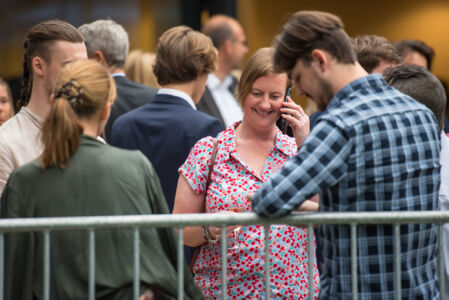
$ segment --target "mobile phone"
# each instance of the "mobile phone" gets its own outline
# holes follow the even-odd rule
[[[287,134],[288,124],[287,120],[281,117],[280,116],[280,121],[279,119],[280,125],[280,129],[283,134]],[[287,97],[290,97],[291,99],[291,87],[287,87],[284,99],[284,102],[287,102]]]

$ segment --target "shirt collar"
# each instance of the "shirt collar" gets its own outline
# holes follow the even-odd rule
[[[231,85],[233,80],[231,75],[227,75],[222,82],[214,73],[209,73],[208,76],[206,83],[207,87],[210,89],[215,89],[220,88],[229,89],[229,88]]]
[[[33,123],[39,128],[41,128],[44,121],[41,117],[26,107],[22,107],[20,112],[28,116],[29,120]]]
[[[233,124],[225,129],[224,131],[219,134],[218,139],[223,141],[228,147],[228,151],[225,151],[222,156],[224,161],[228,160],[231,155],[235,155],[236,151],[236,144],[235,140],[236,136],[236,130],[235,132],[236,127],[240,125],[241,121],[238,121]],[[276,135],[274,148],[286,155],[286,156],[291,157],[296,154],[298,148],[294,147],[290,147],[295,143],[291,141],[291,138],[286,135],[282,134],[282,133],[276,126]]]
[[[111,74],[112,77],[127,77],[124,75],[126,74],[122,72],[119,72]]]
[[[330,108],[336,107],[343,101],[349,99],[349,95],[358,90],[376,87],[382,86],[386,86],[387,84],[383,78],[381,74],[372,74],[359,78],[351,82],[339,90],[336,95],[332,98],[327,107],[326,110]]]
[[[181,98],[185,100],[192,108],[196,110],[196,107],[194,102],[192,98],[186,93],[182,91],[174,89],[168,88],[162,88],[158,90],[157,94],[164,94],[173,96]]]

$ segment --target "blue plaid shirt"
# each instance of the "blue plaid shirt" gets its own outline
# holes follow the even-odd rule
[[[387,85],[380,75],[371,75],[358,79],[345,86],[334,96],[316,126],[306,139],[299,152],[287,162],[279,173],[270,178],[253,197],[253,210],[263,216],[282,216],[299,207],[306,199],[320,192],[320,210],[337,212],[356,211],[415,211],[436,210],[438,203],[440,141],[436,119],[428,109],[418,102]],[[394,254],[392,225],[357,226],[358,280],[359,299],[395,299]],[[401,225],[402,299],[437,299],[439,295],[436,264],[437,254],[437,225]],[[351,299],[350,227],[345,225],[322,225],[323,259],[320,299]]]

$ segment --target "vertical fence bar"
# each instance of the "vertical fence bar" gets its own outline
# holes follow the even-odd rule
[[[48,230],[44,230],[44,269],[43,271],[44,275],[44,279],[43,296],[44,300],[49,300],[50,298],[50,234]]]
[[[3,300],[4,298],[4,267],[1,267],[5,265],[4,254],[4,234],[2,233],[1,232],[0,237],[0,300]]]
[[[221,228],[221,241],[222,245],[221,249],[222,265],[222,299],[225,300],[227,297],[227,243],[226,230],[226,226],[223,225]],[[235,243],[237,244],[238,241],[236,239]]]
[[[140,233],[139,228],[134,228],[134,300],[139,299],[140,293],[139,288],[140,290]]]
[[[183,238],[184,228],[182,227],[178,227],[178,253],[177,257],[178,261],[178,298],[179,300],[183,300],[184,294],[184,245]]]
[[[439,224],[438,227],[438,242],[439,240],[438,247],[439,269],[439,273],[440,295],[440,299],[442,300],[444,299],[445,291],[445,285],[446,281],[445,274],[445,267],[444,246],[444,242],[448,242],[449,241],[444,241],[444,224]]]
[[[357,224],[352,223],[351,226],[351,274],[352,296],[352,300],[357,300],[358,298],[358,282],[357,261]]]
[[[264,252],[265,260],[264,258],[265,276],[265,277],[266,299],[270,299],[270,271],[270,243],[269,230],[269,226],[265,225],[264,228],[264,239],[265,237],[264,246],[265,254]]]
[[[88,232],[89,234],[89,263],[88,294],[89,300],[94,300],[95,298],[95,231],[93,228],[89,228]]]
[[[308,225],[307,240],[308,244],[307,248],[308,256],[308,279],[309,291],[309,295],[308,299],[310,300],[314,300],[315,299],[314,294],[315,294],[313,266],[313,256],[315,256],[311,254],[315,253],[313,249],[313,235],[314,229],[313,231],[313,226],[310,222]]]
[[[400,225],[396,223],[394,225],[394,251],[395,267],[395,271],[396,293],[396,299],[402,299],[401,296],[402,289],[401,286],[401,269],[400,254],[401,250],[400,233]]]

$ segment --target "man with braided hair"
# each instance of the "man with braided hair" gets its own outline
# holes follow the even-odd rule
[[[48,20],[35,25],[28,31],[24,45],[25,49],[21,95],[19,102],[21,109],[15,116],[2,125],[0,129],[0,194],[1,194],[11,172],[16,168],[38,157],[42,152],[43,148],[41,140],[41,125],[46,118],[51,106],[50,99],[57,75],[62,67],[69,62],[79,59],[86,59],[87,55],[83,36],[77,29],[65,21],[57,20]]]

